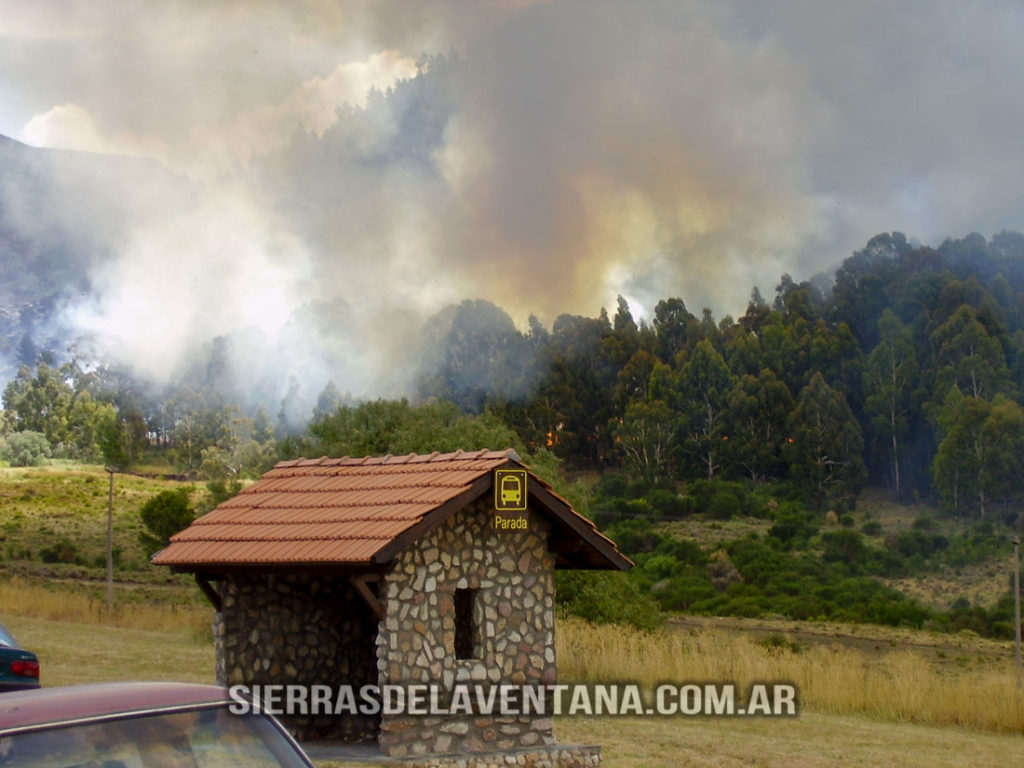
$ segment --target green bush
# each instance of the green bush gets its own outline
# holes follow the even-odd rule
[[[856,569],[867,557],[867,549],[859,532],[843,529],[845,530],[832,531],[822,534],[821,539],[824,549],[823,559],[827,562],[842,562]]]
[[[186,527],[194,519],[194,514],[190,506],[188,490],[184,488],[162,491],[145,503],[140,513],[145,530],[139,533],[139,537],[147,556],[151,556],[168,545],[171,536]]]
[[[872,520],[864,523],[861,529],[863,534],[876,537],[882,534],[883,530],[882,524],[876,520]]]
[[[39,466],[52,455],[52,448],[44,434],[35,431],[28,430],[11,433],[0,445],[0,458],[15,467]]]
[[[556,600],[562,610],[595,623],[625,623],[644,629],[653,629],[664,623],[657,604],[648,594],[643,594],[627,573],[602,571],[570,571],[556,571]]]
[[[707,556],[700,546],[696,541],[668,538],[664,538],[653,551],[657,554],[663,554],[671,556],[680,563],[692,565],[703,566],[707,561]]]
[[[628,478],[624,475],[608,472],[601,476],[596,488],[597,495],[607,499],[625,497],[628,492],[630,483]]]
[[[915,519],[912,525],[912,529],[918,531],[927,532],[933,530],[935,527],[935,520],[929,515],[922,515]]]
[[[711,518],[718,520],[726,520],[739,515],[743,509],[740,500],[734,493],[727,491],[719,491],[713,495],[708,506],[708,513]]]
[[[658,580],[667,578],[675,574],[679,568],[679,563],[675,558],[670,555],[662,554],[654,554],[647,558],[643,565],[643,571],[653,579]]]
[[[663,489],[655,489],[646,495],[645,499],[660,519],[667,519],[672,520],[684,518],[687,513],[687,507],[682,497],[676,493]]]
[[[894,549],[903,556],[909,558],[919,556],[923,559],[948,548],[949,544],[948,540],[940,535],[929,535],[920,530],[917,529],[901,533],[895,537],[893,544]]]
[[[807,540],[818,532],[818,525],[810,521],[807,514],[796,509],[791,505],[787,504],[777,512],[774,523],[768,531],[768,536],[782,544],[784,548],[801,548],[806,545]]]
[[[80,561],[76,545],[67,539],[64,539],[40,550],[40,559],[45,563],[76,563]]]
[[[616,543],[621,551],[629,555],[652,552],[663,542],[664,537],[651,529],[650,523],[644,518],[622,520],[607,528],[604,533]]]

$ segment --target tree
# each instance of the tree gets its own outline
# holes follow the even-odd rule
[[[677,409],[683,414],[683,443],[687,452],[696,460],[707,479],[712,479],[717,471],[721,440],[721,417],[726,408],[734,380],[724,360],[708,339],[697,344],[690,360],[685,364],[680,372],[676,394]]]
[[[842,394],[828,386],[821,373],[815,373],[807,386],[802,389],[790,421],[790,433],[785,452],[789,461],[791,476],[807,481],[819,509],[834,501],[852,498],[864,482],[865,472],[862,455],[863,439],[860,428]]]
[[[1024,494],[1024,411],[1018,403],[1003,394],[995,398],[982,429],[988,452],[987,460],[981,468],[980,482],[986,489],[992,501],[1005,507],[1018,505]]]
[[[429,319],[422,330],[420,339],[421,357],[416,394],[423,400],[434,398],[453,402],[466,412],[481,413],[493,397],[523,396],[527,387],[526,377],[531,373],[528,366],[529,344],[504,310],[490,302],[478,299],[464,301],[459,305],[446,308]]]
[[[351,398],[343,395],[337,387],[333,379],[330,379],[318,396],[316,405],[313,411],[313,418],[318,419],[330,414],[339,406],[351,403]]]
[[[665,402],[656,400],[652,402],[636,401],[628,406],[622,419],[614,423],[612,427],[616,448],[624,458],[626,464],[636,472],[647,484],[652,485],[660,478],[671,476],[672,462],[677,417]]]
[[[963,510],[977,508],[981,517],[985,516],[986,492],[981,473],[987,454],[983,425],[991,409],[991,403],[981,398],[963,395],[957,388],[952,387],[938,418],[943,435],[932,464],[935,486],[945,506],[959,513]]]
[[[919,369],[910,329],[904,326],[890,309],[885,309],[878,323],[880,341],[868,358],[863,371],[866,413],[869,417],[874,444],[888,455],[889,476],[895,496],[900,497],[902,490],[902,477],[901,468],[904,452],[903,442],[909,433],[912,415],[920,406],[924,395],[919,388]]]
[[[1000,395],[992,402],[979,398],[963,396],[954,387],[947,398],[940,419],[944,434],[933,462],[935,484],[945,506],[957,512],[976,510],[979,517],[985,517],[992,504],[1013,504],[1024,495],[1024,411],[1014,400]]]
[[[831,302],[832,315],[838,322],[846,322],[864,349],[876,346],[879,340],[879,329],[878,322],[889,301],[887,293],[896,273],[898,260],[911,249],[905,236],[898,232],[879,234],[872,238],[864,248],[845,260],[836,273]]]
[[[650,394],[651,375],[659,361],[657,357],[646,351],[641,349],[634,354],[618,374],[614,394],[615,405],[621,412],[632,402],[649,400]]]
[[[743,375],[730,394],[722,428],[723,455],[731,465],[741,469],[754,483],[784,477],[786,465],[782,455],[782,449],[788,434],[788,421],[793,408],[793,399],[788,387],[767,367],[756,376]]]
[[[15,467],[36,466],[43,463],[51,454],[51,447],[44,434],[30,429],[10,434],[7,438],[0,442],[0,459]]]
[[[21,366],[15,378],[5,389],[3,397],[4,409],[14,412],[17,431],[28,430],[43,433],[52,447],[60,447],[66,442],[68,429],[68,411],[72,398],[72,390],[68,383],[48,364],[40,361],[34,374],[27,365]]]
[[[697,320],[687,309],[682,299],[676,298],[671,298],[659,301],[654,310],[653,327],[656,335],[658,354],[662,361],[670,364],[680,352],[686,348],[688,339]]]
[[[966,304],[960,306],[950,318],[933,332],[931,339],[933,346],[938,350],[936,392],[945,393],[951,385],[958,387],[964,394],[976,398],[984,397],[991,398],[996,394],[1010,390],[1009,374],[1003,349],[999,342],[990,336],[987,327],[980,322],[974,309]]]
[[[140,512],[144,530],[139,533],[139,537],[147,556],[151,556],[168,545],[171,536],[188,526],[195,516],[190,506],[188,489],[182,488],[178,489],[162,491],[145,503]]]
[[[452,403],[430,403],[414,407],[405,400],[393,401],[378,400],[355,407],[340,407],[332,414],[310,425],[310,438],[304,446],[309,455],[360,456],[389,454],[428,453],[434,451],[477,450],[485,448],[498,449],[514,446],[516,435],[493,413],[476,415],[463,413]]]
[[[220,430],[219,440],[201,449],[201,462],[197,472],[201,479],[213,481],[237,481],[242,478],[257,477],[270,468],[277,456],[277,443],[265,411],[259,411],[255,419],[241,415],[233,406],[222,412],[227,421]]]

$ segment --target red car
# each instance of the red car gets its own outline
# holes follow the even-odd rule
[[[35,768],[63,768],[67,766],[102,766],[108,768],[215,768],[244,765],[256,768],[314,768],[290,734],[271,716],[264,714],[231,714],[227,691],[218,687],[177,683],[111,683],[48,688],[10,693],[0,697],[0,767]]]

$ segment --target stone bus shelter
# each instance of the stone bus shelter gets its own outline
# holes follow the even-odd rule
[[[628,569],[633,564],[547,484],[525,468],[512,450],[419,455],[286,461],[175,536],[152,562],[193,574],[216,610],[214,633],[218,683],[225,685],[430,685],[449,692],[458,683],[502,686],[555,684],[554,569]],[[550,715],[437,716],[319,714],[281,717],[300,740],[375,741],[385,757],[445,764],[444,755],[470,766],[491,762],[486,755],[515,754],[518,765],[597,765],[599,748],[557,746]]]

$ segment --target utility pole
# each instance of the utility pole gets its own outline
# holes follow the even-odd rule
[[[105,470],[109,475],[108,507],[107,516],[106,556],[107,596],[107,607],[108,617],[113,615],[114,596],[113,587],[113,529],[112,516],[113,506],[114,476],[118,468],[114,466],[106,466]]]
[[[1015,635],[1016,689],[1019,703],[1022,691],[1022,646],[1021,609],[1020,566],[1020,536],[1014,536],[1012,540],[1014,548],[1014,579],[1013,583],[1014,599]]]

